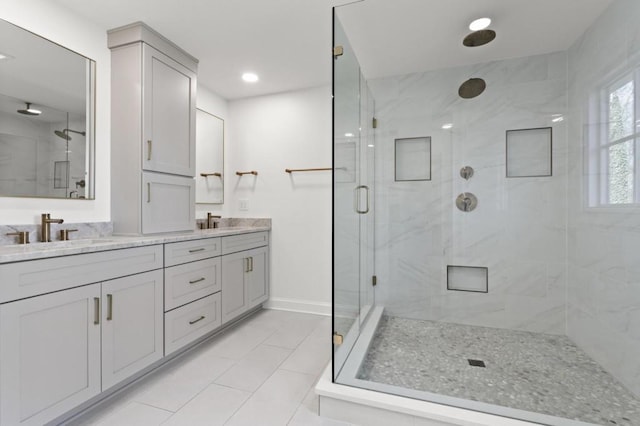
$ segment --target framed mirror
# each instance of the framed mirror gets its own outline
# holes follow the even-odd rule
[[[224,200],[224,120],[201,109],[197,109],[196,124],[196,203],[205,204],[223,204]]]
[[[0,19],[0,196],[87,199],[94,199],[94,173],[95,61],[90,59],[6,21]]]

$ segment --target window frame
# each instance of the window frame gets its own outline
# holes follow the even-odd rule
[[[588,129],[588,152],[586,163],[589,174],[587,199],[589,208],[640,208],[640,68],[620,74],[610,83],[602,86],[592,103],[588,122],[599,123],[596,129]],[[624,144],[632,140],[633,156],[633,186],[632,201],[628,203],[610,203],[610,149],[615,146]],[[633,82],[633,128],[631,134],[614,140],[609,139],[611,122],[610,113],[610,95],[630,82]]]

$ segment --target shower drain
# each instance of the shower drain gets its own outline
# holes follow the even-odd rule
[[[479,367],[486,367],[484,361],[475,359],[467,359],[468,362],[470,366]]]

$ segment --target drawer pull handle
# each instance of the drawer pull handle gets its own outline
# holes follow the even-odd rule
[[[147,140],[148,150],[147,161],[151,161],[152,153],[152,140]]]
[[[205,250],[205,248],[200,248],[196,249],[193,249],[189,250],[189,253],[193,253],[200,252]]]
[[[249,258],[250,266],[250,272],[254,271],[253,270],[253,257],[251,257]]]
[[[147,203],[150,203],[151,201],[151,183],[147,183]]]
[[[201,282],[205,280],[205,277],[201,277],[201,278],[194,280],[189,281],[189,284],[197,284],[195,283]]]
[[[250,272],[250,257],[249,259],[248,257],[244,259],[246,263],[244,272],[246,273]]]
[[[205,317],[204,315],[202,316],[201,316],[197,319],[189,321],[189,324],[192,325],[206,318]]]
[[[113,320],[113,295],[111,294],[107,294],[107,315],[106,320],[109,321]]]
[[[96,325],[100,324],[100,298],[98,297],[94,297],[94,324]]]

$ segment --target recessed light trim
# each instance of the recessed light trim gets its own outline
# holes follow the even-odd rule
[[[246,72],[242,74],[242,77],[243,81],[250,83],[254,83],[258,81],[259,79],[258,75],[254,73],[250,72]]]
[[[487,28],[491,25],[491,21],[492,22],[490,18],[484,17],[485,18],[480,18],[475,20],[470,23],[469,28],[472,31],[477,31],[482,30]]]

